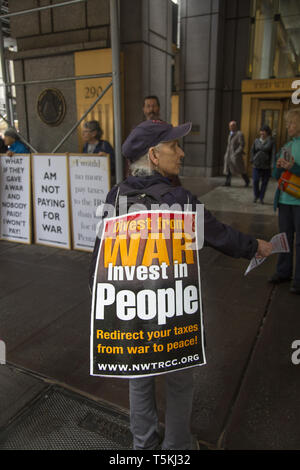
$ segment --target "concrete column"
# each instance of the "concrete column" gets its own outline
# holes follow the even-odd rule
[[[184,175],[213,175],[216,171],[217,163],[215,159],[215,147],[218,140],[217,134],[219,118],[216,111],[220,109],[221,99],[221,83],[219,71],[222,64],[222,57],[219,53],[220,49],[220,41],[223,31],[224,20],[223,7],[224,2],[207,0],[182,0],[181,5],[181,52],[182,58],[181,91],[181,121],[193,121],[192,133],[185,140],[184,148],[186,155],[184,167]]]
[[[142,111],[143,98],[148,95],[157,95],[161,104],[161,119],[170,120],[171,110],[171,81],[172,41],[172,9],[171,0],[129,0],[120,3],[121,9],[121,46],[124,53],[124,65],[125,75],[124,79],[125,91],[125,130],[125,138],[133,127],[144,119]]]
[[[224,147],[228,130],[228,121],[234,119],[239,121],[241,110],[241,82],[246,76],[246,71],[248,52],[248,30],[250,26],[250,0],[241,1],[233,0],[181,0],[181,62],[182,66],[181,75],[181,121],[193,121],[192,133],[185,139],[184,147],[186,155],[184,170],[184,175],[214,176],[220,173],[223,163]]]

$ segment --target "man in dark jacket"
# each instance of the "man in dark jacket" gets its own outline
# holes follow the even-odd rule
[[[124,156],[130,160],[131,174],[121,185],[116,186],[108,193],[106,201],[107,206],[103,213],[104,217],[113,215],[109,210],[117,206],[124,185],[142,193],[146,193],[151,189],[153,194],[163,194],[159,199],[160,203],[170,207],[177,203],[184,210],[187,203],[195,212],[197,204],[201,204],[199,200],[183,187],[172,187],[170,178],[178,175],[184,154],[178,143],[178,139],[188,134],[191,128],[191,123],[175,127],[167,123],[148,120],[138,125],[130,134],[123,145],[122,149]],[[162,449],[197,449],[197,443],[190,432],[190,425],[193,397],[193,368],[188,368],[165,374],[167,403],[166,407],[165,432]],[[158,420],[155,403],[154,376],[129,379],[131,429],[133,436],[134,449],[155,449],[159,443]],[[262,240],[257,240],[250,235],[246,235],[218,221],[209,211],[204,210],[204,234],[205,244],[214,248],[223,253],[233,257],[250,259],[256,255],[262,257],[270,255],[272,248],[271,244]],[[97,237],[91,264],[90,279],[90,286],[92,287],[100,238]]]
[[[0,136],[0,154],[2,153],[6,153],[7,151],[7,146],[6,146],[4,141]]]
[[[149,95],[144,98],[143,109],[144,116],[146,120],[161,120],[160,115],[160,103],[159,98],[155,95]],[[178,175],[174,175],[171,179],[172,186],[181,186],[181,182],[179,177]]]

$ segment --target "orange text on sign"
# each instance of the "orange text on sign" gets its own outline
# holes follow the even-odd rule
[[[167,242],[163,233],[150,233],[146,242],[142,261],[141,265],[148,266],[152,265],[154,260],[158,260],[159,264],[165,263],[168,265],[183,262],[183,254],[185,257],[185,262],[188,264],[194,264],[194,256],[193,251],[190,246],[192,242],[192,238],[191,235],[184,233],[179,238],[177,234],[171,234],[171,242],[173,259],[170,261],[167,246]],[[118,254],[120,254],[121,266],[135,266],[137,263],[137,258],[139,251],[141,236],[139,233],[135,233],[127,240],[126,235],[118,236],[115,239],[111,238],[105,238],[104,255],[104,265],[106,269],[110,263],[114,266],[116,266]]]

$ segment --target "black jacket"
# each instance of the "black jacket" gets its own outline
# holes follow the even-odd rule
[[[276,146],[275,142],[272,137],[268,137],[266,140],[262,141],[259,138],[255,140],[250,151],[250,161],[254,168],[263,169],[270,169],[274,161],[276,153]]]
[[[257,251],[258,246],[258,242],[253,236],[244,234],[223,223],[219,222],[208,210],[204,209],[204,234],[205,246],[209,246],[231,257],[251,259]],[[159,202],[162,204],[166,204],[170,207],[175,204],[179,204],[183,211],[185,205],[189,203],[192,210],[196,212],[196,205],[202,203],[187,190],[181,186],[173,187],[170,179],[161,176],[158,172],[153,175],[145,177],[139,177],[129,176],[124,182],[133,189],[141,190],[147,188],[155,189],[155,185],[162,185],[162,183],[169,186],[170,190],[164,194]],[[100,243],[100,240],[97,236],[95,244],[90,267],[89,278],[90,287],[92,288],[97,256]],[[115,185],[108,194],[105,203],[114,206],[118,192],[118,185]],[[103,213],[104,219],[108,214],[104,209]]]
[[[100,140],[96,146],[93,153],[98,154],[99,152],[103,152],[109,154],[110,156],[110,161],[111,171],[112,175],[115,175],[115,155],[114,150],[108,141]],[[88,151],[88,143],[86,143],[83,148],[83,153],[87,153]]]
[[[4,142],[4,141],[0,136],[0,153],[6,153],[8,149]]]

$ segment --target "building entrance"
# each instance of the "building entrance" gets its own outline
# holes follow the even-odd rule
[[[276,143],[279,148],[283,145],[285,141],[286,133],[284,127],[283,118],[283,114],[286,103],[283,101],[287,100],[259,100],[258,113],[257,112],[256,125],[258,131],[262,125],[267,125],[271,128],[273,137],[275,139]]]
[[[259,130],[262,125],[268,125],[271,129],[276,142],[277,152],[286,143],[288,139],[284,115],[287,110],[294,106],[291,99],[294,90],[292,84],[297,78],[292,79],[247,80],[242,82],[242,105],[241,128],[245,137],[245,161],[249,175],[252,170],[252,166],[250,162],[250,149],[255,139],[259,134]]]

